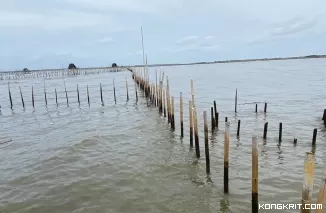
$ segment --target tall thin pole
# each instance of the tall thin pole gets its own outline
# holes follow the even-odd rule
[[[145,75],[145,58],[144,45],[143,32],[142,25],[141,27],[141,31],[142,45],[143,59],[143,63],[144,73]]]

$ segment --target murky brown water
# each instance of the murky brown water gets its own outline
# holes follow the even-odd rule
[[[326,60],[295,60],[283,61],[151,68],[153,81],[155,77],[154,69],[163,70],[169,76],[171,91],[176,101],[176,131],[171,132],[166,119],[160,117],[156,108],[146,106],[146,102],[141,96],[135,105],[135,94],[130,72],[107,73],[91,76],[65,77],[69,100],[69,108],[66,104],[63,79],[55,78],[46,80],[48,107],[44,107],[43,79],[11,80],[11,91],[14,102],[14,112],[11,111],[7,91],[7,82],[0,81],[0,103],[2,110],[0,117],[0,213],[42,213],[47,212],[70,213],[125,212],[251,212],[251,136],[256,133],[259,137],[259,203],[300,203],[303,177],[303,162],[305,152],[311,150],[312,129],[318,128],[316,155],[316,171],[314,201],[320,184],[324,161],[326,133],[321,121],[322,111],[326,108],[325,77]],[[217,106],[220,112],[220,130],[212,135],[210,131],[211,176],[207,177],[205,167],[202,111],[206,110],[209,115],[213,100],[217,100]],[[190,98],[190,78],[194,78],[195,96],[199,116],[200,142],[202,156],[198,161],[195,157],[195,151],[189,148],[188,117],[188,102]],[[223,136],[225,115],[229,118],[231,125],[230,158],[230,195],[223,195]],[[185,137],[180,140],[179,109],[179,92],[183,92],[184,102]],[[263,114],[263,104],[259,104],[259,114],[254,113],[255,106],[247,103],[256,101],[261,102],[268,101],[268,115]],[[283,143],[278,147],[278,122],[283,122]],[[234,89],[238,87],[239,103],[237,116],[234,112]],[[265,144],[262,139],[263,124],[269,122],[268,138]],[[31,106],[31,85],[34,86],[36,104],[34,112]],[[22,109],[18,85],[21,86],[25,100],[26,110]],[[129,92],[130,100],[126,103],[125,76],[129,78]],[[241,135],[239,141],[236,137],[237,119],[241,119]],[[112,82],[114,76],[116,85],[117,105],[114,105]],[[105,107],[101,105],[99,86],[102,82]],[[87,83],[90,89],[91,107],[87,105],[86,88]],[[78,82],[82,106],[78,108],[76,88]],[[259,212],[298,212],[298,210],[262,210]],[[59,107],[55,105],[54,88],[58,89]],[[294,136],[298,138],[297,146],[292,145]]]

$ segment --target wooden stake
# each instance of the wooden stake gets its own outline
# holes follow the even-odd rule
[[[80,101],[79,88],[77,83],[77,95],[79,107],[80,107]]]
[[[254,135],[254,137],[252,137],[252,213],[258,213],[258,148],[257,139]]]
[[[116,97],[115,84],[114,77],[113,80],[113,85],[114,95],[114,99],[116,105]]]
[[[127,101],[129,101],[129,97],[128,86],[127,77],[125,77],[126,83],[126,90],[127,94],[126,92],[127,97]]]
[[[64,82],[65,91],[67,103],[67,107],[69,107],[69,101],[67,92],[66,88],[65,81]]]
[[[240,135],[240,128],[241,120],[238,120],[237,133],[237,137],[241,136]]]
[[[189,119],[190,135],[190,147],[193,147],[193,118],[192,105],[192,101],[189,101]]]
[[[44,92],[45,104],[47,107],[47,97],[45,83],[45,79],[44,82]]]
[[[224,193],[229,193],[229,139],[230,135],[229,130],[230,126],[229,122],[226,122],[225,125],[225,134],[224,153]]]
[[[214,114],[213,110],[214,111],[213,107],[211,107],[211,124],[212,132],[214,132],[215,126]]]
[[[215,119],[215,128],[218,129],[218,114],[216,105],[216,101],[214,101],[214,105]]]
[[[13,105],[12,98],[11,94],[9,80],[8,83],[8,88],[10,103],[11,109],[13,109]]]
[[[279,125],[279,142],[283,141],[282,140],[282,122],[280,122]]]
[[[172,104],[171,109],[171,126],[172,130],[175,130],[175,124],[174,109],[174,98],[172,95],[171,100],[172,100],[171,103],[172,101],[171,106]]]
[[[267,121],[264,125],[263,138],[264,139],[268,138],[267,137],[267,135],[268,123]]]
[[[205,110],[203,113],[204,121],[204,125],[205,141],[205,150],[206,166],[206,173],[209,174],[210,174],[210,158],[209,153],[208,136],[208,130],[207,115]]]
[[[19,85],[20,94],[23,107],[25,110],[25,106],[23,97],[21,89],[21,87]]]
[[[306,152],[306,154],[304,164],[304,180],[302,194],[302,207],[305,207],[305,204],[311,204],[313,189],[313,180],[315,164],[315,156],[314,154],[310,152]],[[301,208],[301,213],[309,213],[311,212],[310,209]]]
[[[318,196],[317,201],[317,205],[322,205],[322,207],[323,207],[325,199],[326,183],[326,171],[324,167],[324,169],[323,178],[322,178],[320,187]],[[323,208],[322,209],[318,209],[317,208],[316,213],[323,213]]]
[[[57,95],[57,91],[55,87],[55,97],[57,108],[58,106],[58,102]]]
[[[268,112],[267,111],[267,102],[265,102],[264,109],[264,113]]]
[[[316,144],[317,133],[317,129],[315,128],[313,132],[313,134],[312,145],[315,146]]]
[[[102,106],[104,106],[103,96],[102,91],[102,86],[100,82],[100,95]]]
[[[87,84],[87,97],[89,108],[90,106],[90,102],[89,89]]]
[[[182,96],[182,92],[180,92],[180,120],[181,134],[182,139],[184,137],[184,133],[183,118],[183,103]]]
[[[235,113],[237,113],[237,101],[238,97],[237,94],[237,90],[236,88],[235,99]]]

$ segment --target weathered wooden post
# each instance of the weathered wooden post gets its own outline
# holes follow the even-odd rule
[[[25,110],[25,106],[23,97],[21,89],[21,87],[19,85],[20,94],[23,107]]]
[[[237,93],[237,89],[236,88],[235,99],[235,113],[237,113],[237,101],[238,97]]]
[[[241,136],[240,135],[240,128],[241,120],[238,120],[237,133],[237,137]]]
[[[320,208],[316,210],[316,213],[323,213],[323,209],[324,209],[323,207],[325,198],[324,195],[325,197],[326,185],[326,171],[324,167],[323,177],[321,181],[320,189],[319,192],[317,200],[317,206],[320,205],[322,206],[321,210]]]
[[[229,141],[230,135],[229,130],[230,126],[229,122],[226,122],[225,125],[225,131],[224,138],[225,136],[224,151],[224,193],[229,193]]]
[[[113,85],[114,95],[114,99],[116,105],[116,97],[115,84],[114,77],[113,80]]]
[[[311,204],[313,189],[313,180],[315,164],[315,156],[314,154],[310,152],[306,152],[306,154],[304,164],[304,180],[302,194],[302,206],[300,207],[305,207],[305,204]],[[310,209],[301,208],[301,213],[309,213],[311,212]]]
[[[77,83],[77,95],[79,107],[80,107],[80,101],[79,88]]]
[[[57,91],[55,87],[55,97],[57,108],[58,106],[58,104]]]
[[[257,139],[254,135],[252,138],[252,213],[258,213],[258,148]]]
[[[64,80],[65,93],[66,95],[67,107],[69,107],[69,101],[66,87],[65,81]]]
[[[11,109],[13,109],[13,105],[12,98],[11,94],[9,80],[8,83],[8,88],[10,103]]]
[[[90,106],[90,102],[89,89],[88,84],[87,87],[87,97],[89,108]]]
[[[35,109],[34,100],[34,89],[32,85],[32,101],[33,109]]]
[[[183,103],[182,96],[182,92],[180,92],[180,123],[181,135],[182,139],[184,137],[184,133],[183,118]]]
[[[193,147],[193,118],[192,105],[192,101],[189,101],[189,128],[190,132],[189,130],[190,134],[190,147]]]
[[[126,89],[127,101],[129,101],[129,97],[128,86],[127,77],[125,77],[126,83]]]
[[[264,139],[268,138],[267,137],[267,135],[268,123],[267,121],[264,125],[263,138]]]
[[[171,126],[172,130],[175,130],[175,124],[174,109],[174,98],[172,95],[171,100],[171,106],[172,104],[171,111]]]
[[[312,145],[315,146],[316,144],[317,133],[317,129],[315,128],[313,132],[313,134]]]
[[[267,102],[265,102],[264,109],[264,113],[268,112],[267,111]]]
[[[206,111],[203,112],[204,122],[204,126],[205,142],[205,151],[206,167],[206,173],[209,174],[210,174],[210,159],[209,152],[208,135],[208,129],[207,116]]]
[[[214,114],[213,110],[214,110],[212,106],[211,109],[211,122],[212,134],[214,132],[215,126]]]
[[[214,101],[214,105],[215,119],[215,126],[217,130],[218,127],[218,114],[216,105],[216,101]]]
[[[44,94],[45,102],[45,106],[47,106],[47,96],[46,92],[45,79],[44,81]]]
[[[102,106],[104,106],[103,96],[102,91],[102,86],[100,82],[100,95]]]
[[[280,122],[279,125],[279,142],[283,141],[282,140],[282,122]]]

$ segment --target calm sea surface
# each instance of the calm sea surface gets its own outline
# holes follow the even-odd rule
[[[310,60],[297,60],[162,67],[150,68],[151,81],[155,82],[155,70],[162,71],[169,77],[171,92],[175,99],[176,131],[171,132],[166,118],[160,117],[156,107],[148,107],[139,90],[139,102],[135,103],[135,86],[130,72],[106,73],[96,75],[65,77],[53,77],[45,80],[48,103],[46,108],[44,97],[44,78],[37,78],[10,80],[14,111],[10,109],[7,81],[0,81],[0,213],[96,213],[119,212],[124,213],[185,212],[189,213],[232,212],[251,212],[251,137],[256,134],[259,138],[259,203],[300,203],[303,178],[303,164],[305,152],[310,151],[313,129],[318,128],[316,155],[316,162],[313,200],[316,200],[323,173],[325,152],[326,132],[321,120],[323,111],[326,106],[326,59],[312,59]],[[203,111],[207,111],[210,120],[210,109],[215,99],[220,113],[219,131],[213,133],[209,132],[211,163],[211,173],[208,177],[205,172],[203,121]],[[189,121],[190,79],[194,80],[196,106],[199,119],[201,158],[197,160],[193,149],[189,148]],[[226,116],[230,122],[231,129],[230,150],[230,195],[223,194],[223,162],[224,120]],[[185,132],[185,137],[180,140],[179,101],[180,92],[183,92]],[[278,146],[278,123],[283,122],[283,142]],[[264,122],[269,122],[268,137],[265,143],[262,139]],[[234,114],[234,99],[236,87],[238,91],[238,113]],[[236,138],[237,119],[241,119],[240,139]],[[260,212],[297,212],[300,210],[260,210]],[[32,85],[35,93],[35,109],[33,111],[31,97]],[[77,83],[79,87],[81,106],[78,107],[76,87]],[[26,107],[23,111],[19,90],[20,85]],[[117,104],[114,104],[113,77],[115,80]],[[104,106],[101,105],[100,92],[100,83],[102,83]],[[129,101],[125,102],[127,98],[125,76],[128,80]],[[264,101],[268,102],[267,115],[263,113]],[[69,105],[68,107],[63,84],[66,84]],[[87,102],[87,85],[89,86],[90,107]],[[55,87],[58,93],[58,108],[55,99]],[[259,102],[257,115],[253,102]],[[293,140],[295,136],[299,143],[294,147]]]

